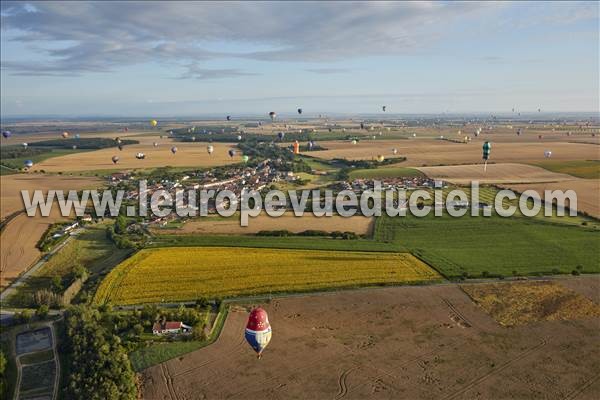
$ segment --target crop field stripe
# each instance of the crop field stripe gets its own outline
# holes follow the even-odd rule
[[[214,296],[231,297],[278,293],[302,292],[340,288],[418,283],[443,279],[436,271],[409,253],[375,253],[352,251],[290,250],[260,249],[233,247],[192,247],[188,248],[163,248],[142,250],[115,268],[102,282],[94,299],[95,303],[136,304],[167,301],[172,302],[192,300],[202,296],[210,297]]]

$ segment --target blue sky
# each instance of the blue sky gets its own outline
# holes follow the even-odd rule
[[[50,115],[186,116],[262,114],[274,110],[282,114],[302,107],[307,115],[323,113],[375,113],[386,103],[389,113],[418,113],[509,112],[514,107],[520,111],[597,111],[599,107],[599,12],[598,2],[374,2],[364,3],[286,2],[222,3],[190,2],[2,2],[1,73],[1,115]]]

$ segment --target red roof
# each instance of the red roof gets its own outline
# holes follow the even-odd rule
[[[173,330],[180,329],[182,324],[182,322],[169,321],[162,324],[158,322],[154,323],[153,327],[153,331],[169,330]]]

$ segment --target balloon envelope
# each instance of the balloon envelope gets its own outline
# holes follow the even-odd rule
[[[269,343],[271,338],[272,332],[271,327],[269,323],[268,316],[265,310],[259,307],[252,310],[249,316],[245,331],[245,339],[257,354],[259,358]]]
[[[24,161],[24,166],[27,168],[31,168],[33,165],[33,161],[31,160],[28,160]]]
[[[119,161],[119,157],[117,156],[113,156],[112,158],[112,162],[115,164]]]
[[[156,127],[158,123],[156,120],[151,120],[150,123],[152,127]]]
[[[8,138],[12,135],[11,132],[12,131],[5,130],[7,131],[2,131],[2,135],[4,138]]]
[[[171,148],[171,152],[174,154],[176,153],[178,149],[176,149],[178,148],[174,146]]]

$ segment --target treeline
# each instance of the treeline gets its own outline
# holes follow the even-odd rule
[[[350,240],[361,238],[362,236],[350,231],[335,231],[329,232],[321,230],[307,230],[300,232],[296,233],[285,230],[262,230],[257,233],[256,236],[279,237],[297,236],[312,237],[330,237],[336,239],[341,238],[339,239]]]
[[[3,160],[22,158],[32,158],[35,156],[48,152],[48,149],[38,148],[34,148],[30,146],[26,147],[20,146],[8,146],[0,147],[0,158]]]
[[[116,140],[108,138],[81,138],[77,139],[73,138],[67,138],[63,139],[55,139],[37,142],[33,143],[32,146],[39,147],[48,147],[55,148],[70,149],[75,145],[79,149],[87,149],[92,150],[116,147],[120,144]],[[120,146],[130,145],[139,143],[139,141],[130,139],[121,139]]]
[[[329,162],[333,165],[337,165],[343,168],[371,169],[376,168],[381,166],[397,164],[406,161],[406,157],[396,157],[392,158],[387,158],[380,162],[376,160],[352,160],[336,158]]]
[[[61,349],[68,360],[65,366],[67,370],[67,384],[64,390],[64,397],[71,399],[129,399],[133,400],[137,398],[135,375],[125,348],[120,337],[113,332],[114,322],[111,313],[102,313],[97,309],[90,308],[86,306],[75,306],[65,312],[65,339]]]

